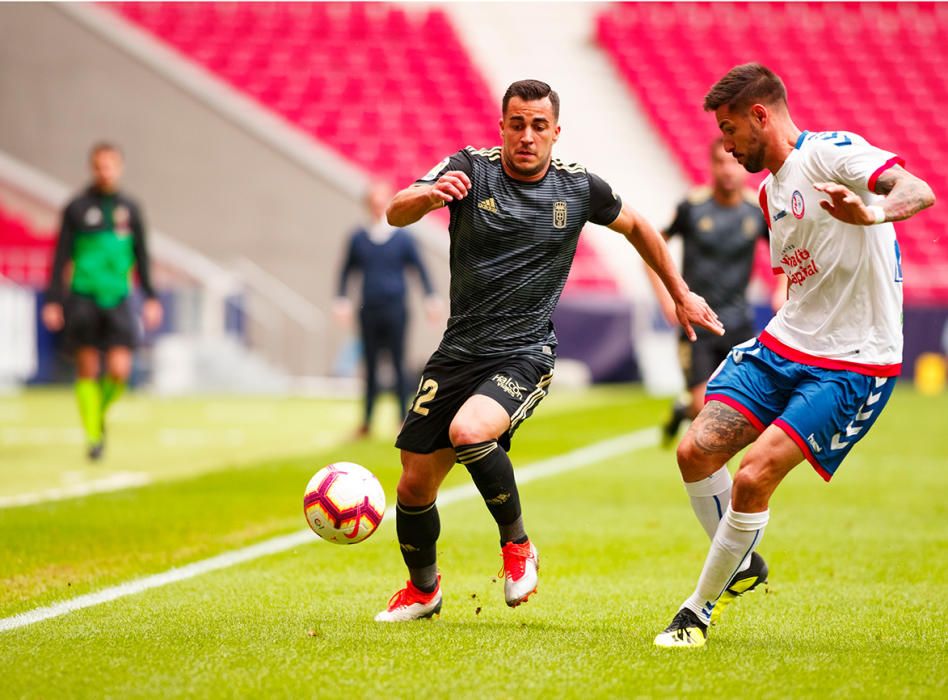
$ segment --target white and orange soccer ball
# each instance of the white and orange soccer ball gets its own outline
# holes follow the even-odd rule
[[[378,527],[382,520],[385,509],[385,497],[383,489],[377,478],[367,469],[357,464],[348,462],[339,462],[329,465],[317,472],[308,483],[304,497],[304,514],[309,525],[314,532],[325,540],[338,544],[355,544],[368,538]]]

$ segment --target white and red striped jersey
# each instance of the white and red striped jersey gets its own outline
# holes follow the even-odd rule
[[[764,180],[759,193],[761,207],[771,229],[770,245],[772,265],[776,273],[784,272],[789,278],[789,299],[760,335],[762,343],[787,359],[830,369],[847,369],[874,376],[898,376],[902,357],[902,278],[900,254],[893,223],[870,226],[850,225],[834,218],[818,204],[828,196],[813,189],[814,182],[839,182],[860,196],[867,205],[878,204],[884,199],[873,191],[880,173],[903,161],[894,154],[872,146],[860,136],[847,132],[803,132],[783,166]]]

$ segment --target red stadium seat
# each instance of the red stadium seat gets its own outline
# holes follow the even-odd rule
[[[706,143],[715,126],[701,106],[705,92],[715,80],[736,64],[757,60],[773,68],[787,83],[792,110],[799,126],[812,130],[849,129],[904,157],[911,170],[928,181],[938,195],[948,196],[948,174],[941,165],[948,160],[948,145],[943,136],[948,127],[948,59],[941,46],[941,37],[948,35],[948,6],[924,3],[624,3],[612,5],[597,18],[597,39],[694,182],[706,180]],[[905,285],[906,301],[914,303],[948,303],[944,271],[948,269],[948,240],[943,234],[940,218],[929,212],[897,226],[906,264]],[[899,61],[883,59],[897,45]]]
[[[0,207],[0,275],[20,284],[43,288],[48,284],[54,238],[50,233],[44,236],[39,235],[28,222],[19,218]]]
[[[387,178],[400,187],[410,183],[450,153],[467,144],[480,147],[496,145],[498,105],[460,43],[446,15],[440,9],[409,9],[389,3],[125,3],[103,5],[168,43],[180,53],[361,166],[376,177]],[[615,289],[615,285],[581,238],[582,263],[575,265],[569,288]]]
[[[397,111],[408,94],[427,117],[427,131],[441,129],[439,116],[448,113],[457,121],[461,144],[491,145],[496,142],[496,108],[473,64],[464,52],[447,17],[437,8],[410,13],[403,7],[382,3],[285,4],[279,3],[167,3],[123,3],[107,6],[162,39],[184,55],[309,131],[318,123],[317,134],[363,167],[371,164],[378,174],[401,184],[409,182],[443,156],[441,146],[426,153],[394,147],[368,149],[383,154],[381,162],[362,160],[359,153],[338,146],[379,136],[362,133],[356,121],[335,128],[320,116],[327,109],[338,115],[341,107],[352,113],[370,110],[386,114]],[[405,160],[404,152],[413,153],[418,160]],[[411,138],[423,137],[416,128]],[[351,127],[359,133],[346,134]]]

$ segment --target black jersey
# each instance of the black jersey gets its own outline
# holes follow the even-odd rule
[[[735,206],[723,206],[714,199],[710,188],[700,188],[679,204],[674,221],[665,232],[667,236],[681,235],[684,246],[682,276],[692,291],[704,297],[726,328],[747,323],[751,315],[746,293],[752,270],[757,239],[769,236],[766,222],[758,206],[748,197]],[[704,329],[696,328],[697,333],[710,333]]]
[[[477,150],[469,146],[439,163],[417,184],[429,184],[448,171],[465,171],[472,183],[466,198],[450,202],[450,317],[439,350],[458,360],[517,353],[550,353],[557,343],[550,318],[567,279],[581,230],[587,221],[608,226],[621,211],[621,200],[602,179],[586,171],[582,166],[553,160],[544,178],[536,182],[522,182],[509,177],[502,168],[500,147]]]

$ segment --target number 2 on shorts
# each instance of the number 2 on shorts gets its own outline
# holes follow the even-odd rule
[[[438,388],[438,382],[431,378],[426,379],[422,378],[417,393],[416,397],[412,405],[411,410],[423,416],[427,416],[430,409],[424,405],[435,398]]]

